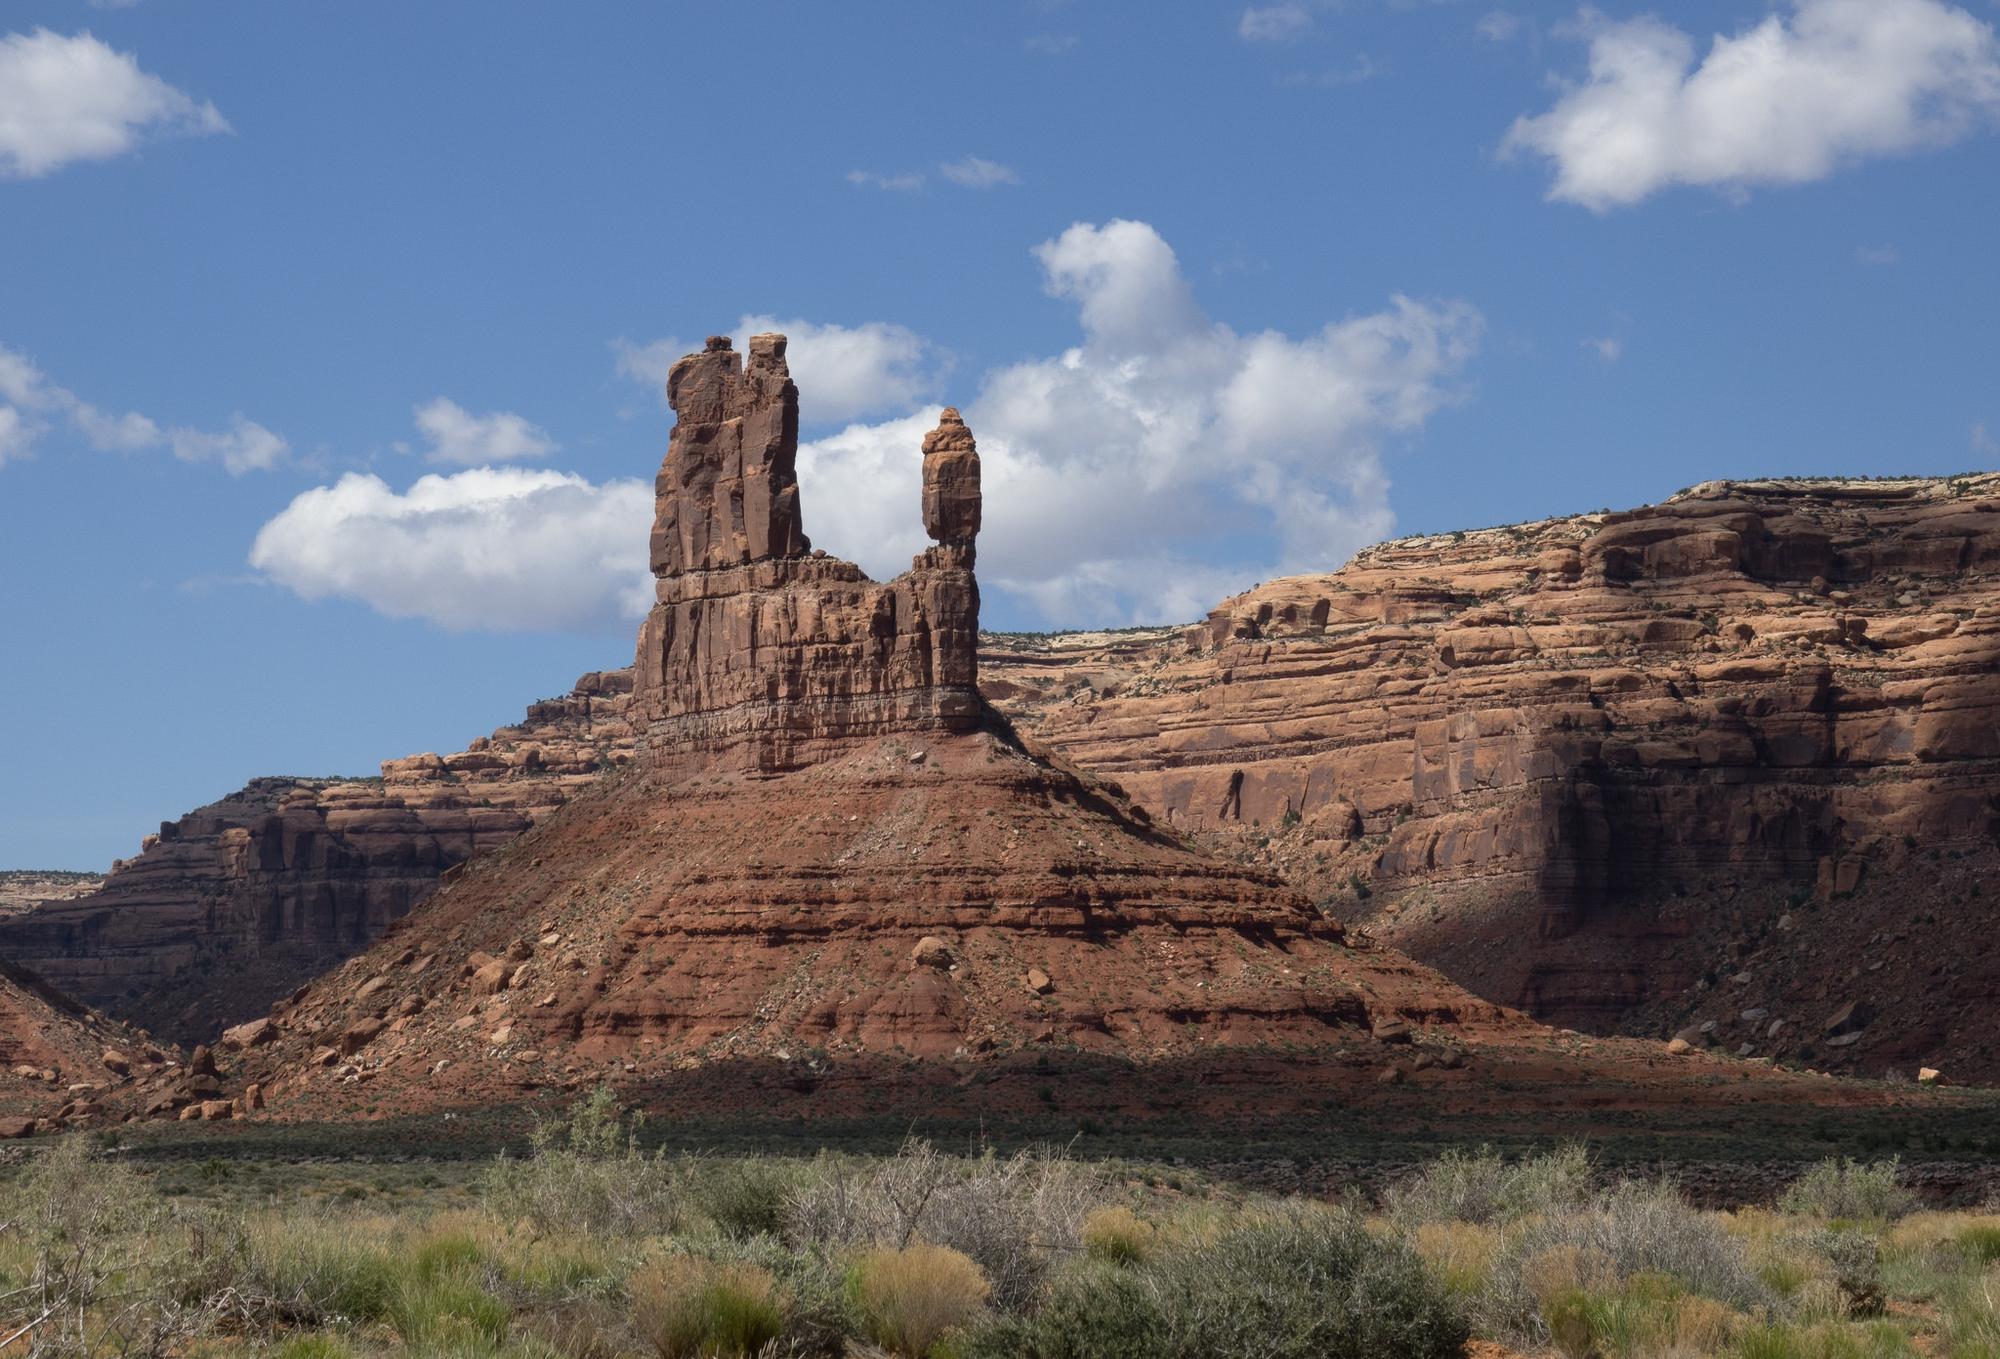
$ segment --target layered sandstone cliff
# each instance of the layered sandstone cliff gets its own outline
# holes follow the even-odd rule
[[[209,1041],[226,1025],[260,1013],[305,981],[360,950],[431,891],[448,870],[517,836],[575,791],[630,758],[629,671],[585,675],[570,694],[533,705],[523,720],[450,755],[426,754],[384,762],[378,780],[265,779],[160,827],[133,859],[120,862],[98,890],[0,920],[0,956],[31,968],[66,993],[128,1021],[188,1043]]]
[[[1987,1016],[2000,993],[1992,899],[1978,879],[1944,882],[1934,866],[1990,855],[2000,834],[2000,476],[1942,480],[1711,483],[1647,509],[1387,543],[1335,574],[1279,580],[1226,602],[1198,627],[1051,639],[993,639],[981,660],[986,690],[1039,742],[1123,786],[1157,818],[1268,868],[1482,995],[1563,1022],[1607,1029],[1642,1021],[1655,1028],[1730,1006],[1730,1047],[1876,1069],[1929,1054],[1965,1073],[2000,1076]],[[1916,936],[1874,925],[1852,938],[1842,922],[1858,887],[1925,883]],[[1830,1047],[1824,1021],[1855,998],[1881,1016],[1868,1040]],[[1737,977],[1740,957],[1791,937],[1789,952],[1763,970],[1795,979],[1769,995]]]

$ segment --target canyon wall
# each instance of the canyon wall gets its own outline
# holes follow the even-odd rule
[[[1708,484],[1646,509],[1385,543],[1334,574],[1280,580],[1227,601],[1196,627],[1054,638],[990,638],[981,666],[987,693],[1038,741],[1118,783],[1162,821],[1282,874],[1343,914],[1486,996],[1565,1023],[1610,1029],[1647,1006],[1662,1024],[1741,972],[1735,960],[1789,911],[1814,937],[1841,936],[1840,915],[1861,885],[1994,851],[2000,814],[2000,476],[1940,480]],[[2000,1057],[1977,1037],[2000,980],[1981,941],[1998,922],[1976,886],[1941,889],[1933,953],[1903,979],[1918,995],[1878,998],[1915,1030],[1882,1051],[1908,1058],[1935,1044],[2000,1076]],[[1751,1050],[1865,1061],[1869,1048],[1826,1049],[1820,1013],[1865,990],[1889,991],[1879,931],[1804,972],[1788,997],[1740,997],[1742,1013],[1787,1006],[1790,1033],[1749,1032]]]
[[[0,919],[0,957],[26,966],[72,997],[177,1041],[206,1042],[223,1026],[259,1013],[314,975],[364,947],[434,889],[443,873],[519,834],[573,793],[631,757],[628,670],[582,676],[572,693],[532,705],[521,723],[500,729],[463,752],[386,760],[373,780],[264,778],[161,827],[94,892]]]

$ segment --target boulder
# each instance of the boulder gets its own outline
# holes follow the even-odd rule
[[[270,1041],[277,1036],[276,1026],[269,1017],[261,1017],[226,1029],[221,1036],[221,1046],[234,1050],[244,1050],[254,1048]]]

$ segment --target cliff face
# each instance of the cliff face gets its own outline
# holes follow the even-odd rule
[[[1708,484],[1649,509],[1384,544],[1335,574],[1280,580],[1226,602],[1195,628],[1037,640],[993,639],[981,660],[987,692],[1041,743],[1121,785],[1156,817],[1265,866],[1480,994],[1561,1022],[1606,1029],[1735,1003],[1710,994],[1789,912],[1820,961],[1790,960],[1785,993],[1735,997],[1767,1022],[1721,1030],[1753,1051],[1875,1065],[1941,1046],[1957,1066],[2000,1076],[2000,1060],[1970,1020],[2000,993],[1991,950],[1979,945],[1997,921],[1977,887],[1944,888],[1923,968],[1885,973],[1883,939],[1843,944],[1842,913],[1858,888],[1994,850],[2000,811],[2000,476],[1943,481]],[[1822,1014],[1898,978],[1924,994],[1876,997],[1884,1041],[1826,1047]]]
[[[163,826],[95,892],[0,920],[0,956],[24,964],[73,997],[178,1040],[206,1042],[226,1025],[258,1014],[305,981],[362,948],[431,891],[447,870],[516,836],[602,772],[630,758],[629,672],[585,675],[571,694],[532,706],[524,720],[449,756],[427,754],[384,762],[378,781],[265,779]]]

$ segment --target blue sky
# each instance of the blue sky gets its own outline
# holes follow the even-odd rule
[[[1229,592],[1289,570],[1327,569],[1376,538],[1641,503],[1719,475],[1951,472],[2000,461],[2000,274],[1991,263],[2000,190],[2000,9],[1988,0],[1704,0],[1659,10],[1379,0],[1335,4],[591,5],[436,0],[373,11],[292,2],[13,0],[0,20],[0,681],[10,715],[0,782],[0,866],[100,867],[164,819],[266,773],[368,773],[383,756],[459,747],[590,669],[629,663],[651,491],[669,420],[654,390],[664,362],[708,333],[779,323],[791,333],[806,422],[803,508],[815,542],[892,573],[919,543],[916,442],[942,402],[964,406],[987,459],[988,513],[981,560],[988,625],[1019,628],[1193,618]]]

